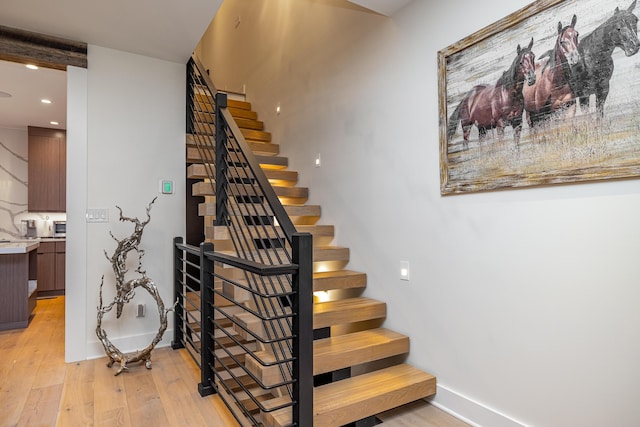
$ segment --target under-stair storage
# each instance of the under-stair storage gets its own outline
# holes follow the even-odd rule
[[[174,348],[186,348],[202,369],[201,394],[219,393],[241,426],[339,426],[358,421],[372,420],[377,413],[435,394],[436,377],[403,362],[410,349],[410,338],[383,327],[387,312],[385,303],[365,296],[366,274],[347,269],[351,250],[334,244],[334,226],[319,223],[322,208],[307,204],[309,189],[297,186],[298,173],[288,169],[288,159],[279,155],[279,149],[248,102],[231,100],[219,95],[195,58],[189,65],[191,104],[187,141],[188,178],[195,181],[191,194],[202,199],[197,211],[204,219],[205,241],[199,248],[175,241],[175,290],[177,300]]]

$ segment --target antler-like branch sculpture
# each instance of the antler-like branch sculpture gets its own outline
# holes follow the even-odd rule
[[[150,210],[157,198],[153,198],[146,209],[147,219],[143,222],[136,218],[131,218],[124,216],[121,208],[116,206],[120,213],[120,221],[127,221],[135,224],[134,231],[129,237],[119,240],[110,232],[111,237],[118,242],[116,249],[110,258],[105,250],[105,255],[112,265],[116,281],[116,295],[111,303],[106,306],[103,305],[102,290],[104,279],[103,275],[100,287],[100,293],[97,320],[96,334],[102,343],[109,360],[108,366],[111,367],[116,361],[121,365],[115,376],[128,369],[127,364],[144,360],[146,368],[151,369],[151,352],[155,346],[161,339],[167,327],[167,314],[173,307],[166,309],[155,284],[150,278],[146,276],[146,271],[142,270],[142,259],[144,252],[139,246],[145,226],[150,222]],[[111,311],[114,305],[116,306],[116,318],[120,318],[124,304],[129,303],[134,296],[136,287],[142,287],[153,297],[157,304],[160,320],[160,327],[152,342],[144,349],[128,354],[123,353],[108,339],[107,334],[102,327],[102,319],[105,314]],[[142,277],[125,282],[127,254],[135,250],[139,258],[138,266],[136,270]]]

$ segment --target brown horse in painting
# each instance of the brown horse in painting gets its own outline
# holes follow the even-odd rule
[[[468,92],[456,108],[450,117],[447,126],[447,136],[449,141],[455,133],[459,121],[462,126],[464,140],[463,145],[467,149],[470,132],[473,125],[477,126],[480,140],[484,139],[488,130],[495,128],[500,138],[504,136],[504,127],[511,125],[514,130],[516,146],[518,144],[522,125],[522,118],[524,102],[522,93],[525,80],[529,86],[535,83],[535,55],[531,50],[533,43],[533,37],[528,46],[524,48],[517,46],[517,54],[509,69],[503,73],[495,85],[477,85]]]
[[[570,25],[563,27],[561,22],[558,23],[558,34],[554,48],[540,56],[541,60],[536,66],[536,84],[524,88],[523,93],[527,119],[530,126],[538,124],[549,116],[553,112],[573,107],[575,113],[575,98],[573,89],[577,84],[577,76],[573,75],[572,69],[580,60],[578,45],[578,32],[574,29],[577,19],[575,14]]]

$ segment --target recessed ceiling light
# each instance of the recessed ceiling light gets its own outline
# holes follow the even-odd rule
[[[41,102],[44,104],[51,104],[52,102],[51,100],[47,99],[41,99]]]
[[[55,121],[50,121],[50,124],[53,125],[59,125],[59,122]]]
[[[11,98],[12,96],[11,94],[6,92],[0,91],[0,98]]]
[[[27,63],[26,68],[33,70],[37,70],[39,67],[33,64],[28,64]]]

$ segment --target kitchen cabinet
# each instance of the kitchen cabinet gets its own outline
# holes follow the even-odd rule
[[[37,275],[36,256],[37,241],[27,243],[0,243],[0,296],[0,331],[10,329],[27,327],[37,303],[36,298]]]
[[[55,241],[49,242],[41,241],[40,245],[37,252],[37,267],[38,295],[43,296],[62,295],[65,291],[65,269],[66,247],[65,241]]]
[[[28,211],[33,212],[66,212],[66,131],[35,127],[28,127]]]

